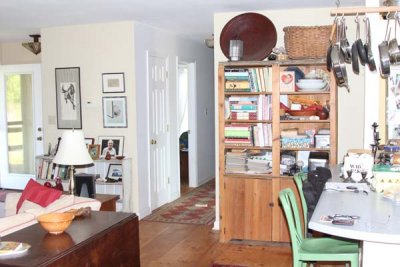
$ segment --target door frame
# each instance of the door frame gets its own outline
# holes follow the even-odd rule
[[[42,116],[42,99],[41,76],[41,64],[20,64],[18,65],[0,65],[0,99],[3,99],[4,103],[1,103],[2,108],[0,110],[0,145],[1,151],[8,151],[7,136],[6,107],[5,102],[6,96],[5,83],[4,74],[19,74],[23,73],[28,74],[32,74],[33,105],[34,129],[34,141],[35,139],[34,148],[35,156],[43,154],[44,148],[43,139]],[[23,175],[19,174],[8,174],[8,153],[5,153],[3,160],[0,161],[0,188],[23,189],[30,178],[34,178],[36,173]],[[38,140],[40,136],[42,139]],[[18,177],[20,179],[13,179]],[[41,131],[38,130],[40,127]]]

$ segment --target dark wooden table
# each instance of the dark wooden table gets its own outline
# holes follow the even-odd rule
[[[100,201],[101,202],[101,206],[100,210],[103,211],[116,211],[116,203],[119,198],[119,195],[101,194],[96,194],[95,199]]]
[[[2,237],[2,241],[15,241],[28,243],[32,246],[26,253],[10,258],[0,258],[0,266],[97,266],[140,266],[138,220],[136,214],[117,212],[97,211],[93,211],[89,217],[76,218],[68,229],[62,235],[53,235],[49,234],[38,224],[33,225],[4,237]]]

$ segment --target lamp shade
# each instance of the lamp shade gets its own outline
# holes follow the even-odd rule
[[[72,166],[85,165],[93,163],[93,161],[89,154],[89,153],[84,141],[84,135],[82,131],[74,130],[69,130],[63,132],[58,150],[56,155],[53,160],[53,163],[63,165],[68,165]]]

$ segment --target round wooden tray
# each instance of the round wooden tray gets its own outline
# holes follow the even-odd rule
[[[223,53],[229,60],[229,52],[230,40],[239,39],[243,41],[243,55],[241,60],[263,60],[269,55],[276,44],[277,40],[277,33],[274,24],[266,17],[257,13],[245,13],[232,18],[224,27],[220,36],[220,45]]]

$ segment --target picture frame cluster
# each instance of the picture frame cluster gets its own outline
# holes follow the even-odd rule
[[[127,111],[126,96],[103,96],[103,128],[127,128]],[[125,93],[125,84],[124,73],[102,73],[102,79],[103,93]]]

